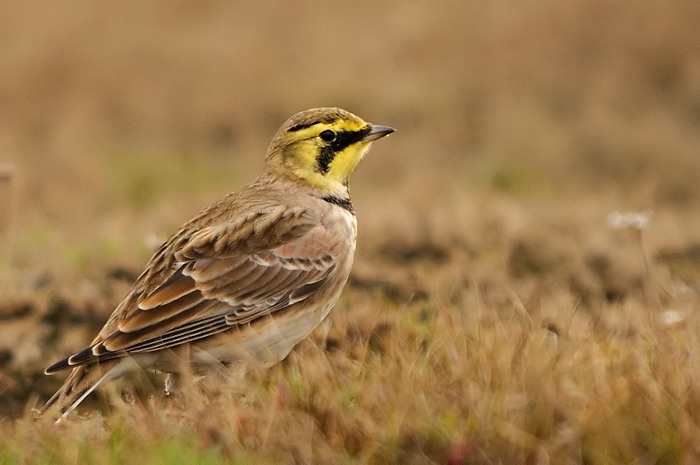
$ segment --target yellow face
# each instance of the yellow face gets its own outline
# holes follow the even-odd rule
[[[372,141],[394,131],[384,126],[374,126],[351,114],[338,109],[319,109],[301,113],[292,118],[282,127],[273,141],[268,158],[268,166],[275,168],[282,168],[287,175],[291,174],[300,181],[331,196],[339,195],[347,192],[348,179],[368,149]]]

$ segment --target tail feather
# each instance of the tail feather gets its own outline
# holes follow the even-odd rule
[[[41,415],[52,408],[57,407],[58,411],[62,413],[59,422],[63,419],[99,386],[103,383],[114,379],[137,367],[136,361],[129,357],[119,359],[110,361],[103,363],[75,367],[62,386],[46,403],[39,411],[37,415]]]

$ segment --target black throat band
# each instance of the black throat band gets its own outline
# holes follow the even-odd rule
[[[348,211],[354,215],[354,212],[352,204],[350,199],[343,199],[333,196],[327,196],[322,199],[327,202],[338,206]]]

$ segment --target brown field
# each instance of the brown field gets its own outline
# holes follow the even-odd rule
[[[9,0],[0,5],[0,464],[52,463],[354,463],[700,464],[700,4],[695,0],[621,2],[613,0],[566,0],[313,3],[309,2],[61,2]],[[392,125],[398,133],[376,145],[355,174],[352,187],[360,231],[356,264],[347,289],[328,321],[278,366],[202,378],[186,399],[164,399],[156,375],[146,374],[104,389],[59,427],[30,413],[59,387],[63,378],[42,375],[47,364],[86,345],[127,291],[155,247],[201,207],[257,176],[271,135],[288,116],[304,108],[341,105],[375,123]]]

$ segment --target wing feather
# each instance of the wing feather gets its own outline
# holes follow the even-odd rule
[[[219,228],[203,230],[195,236],[195,243],[185,247],[188,253],[180,255],[169,277],[156,287],[145,284],[142,288],[153,289],[148,295],[132,295],[124,301],[133,307],[124,311],[112,331],[106,326],[91,346],[52,366],[53,371],[78,365],[86,365],[124,356],[130,353],[161,350],[210,336],[266,316],[310,297],[325,284],[337,266],[337,258],[327,251],[333,250],[336,240],[323,225],[318,224],[313,227],[300,228],[301,234],[269,249],[231,256],[202,256],[206,251],[219,253],[230,245]],[[273,220],[256,222],[253,228],[258,235],[265,227],[269,228]],[[183,256],[197,257],[182,261]]]
[[[166,300],[163,304],[152,307],[145,310],[140,308],[127,319],[118,325],[118,331],[125,333],[132,333],[156,326],[165,321],[171,321],[177,325],[176,317],[181,314],[191,309],[195,306],[206,300],[202,293],[194,285],[194,281],[188,278],[190,286],[187,293],[176,300]],[[174,286],[180,286],[186,280],[182,279],[175,282]]]
[[[209,305],[209,301],[202,301],[197,304],[192,306],[181,312],[172,315],[168,318],[161,318],[157,320],[152,324],[135,331],[127,332],[117,330],[97,345],[102,345],[107,350],[111,352],[117,352],[122,351],[125,355],[130,349],[130,347],[141,342],[169,334],[170,331],[179,327],[183,324],[200,318],[199,315],[205,312]]]
[[[225,275],[234,269],[241,267],[247,260],[247,256],[243,255],[221,259],[205,259],[203,258],[190,263],[189,268],[197,272],[200,280],[203,282],[210,282],[220,276]]]
[[[193,289],[191,282],[185,279],[182,279],[182,274],[176,273],[164,284],[162,285],[144,299],[140,301],[139,306],[140,310],[149,310],[178,300],[191,293]]]

